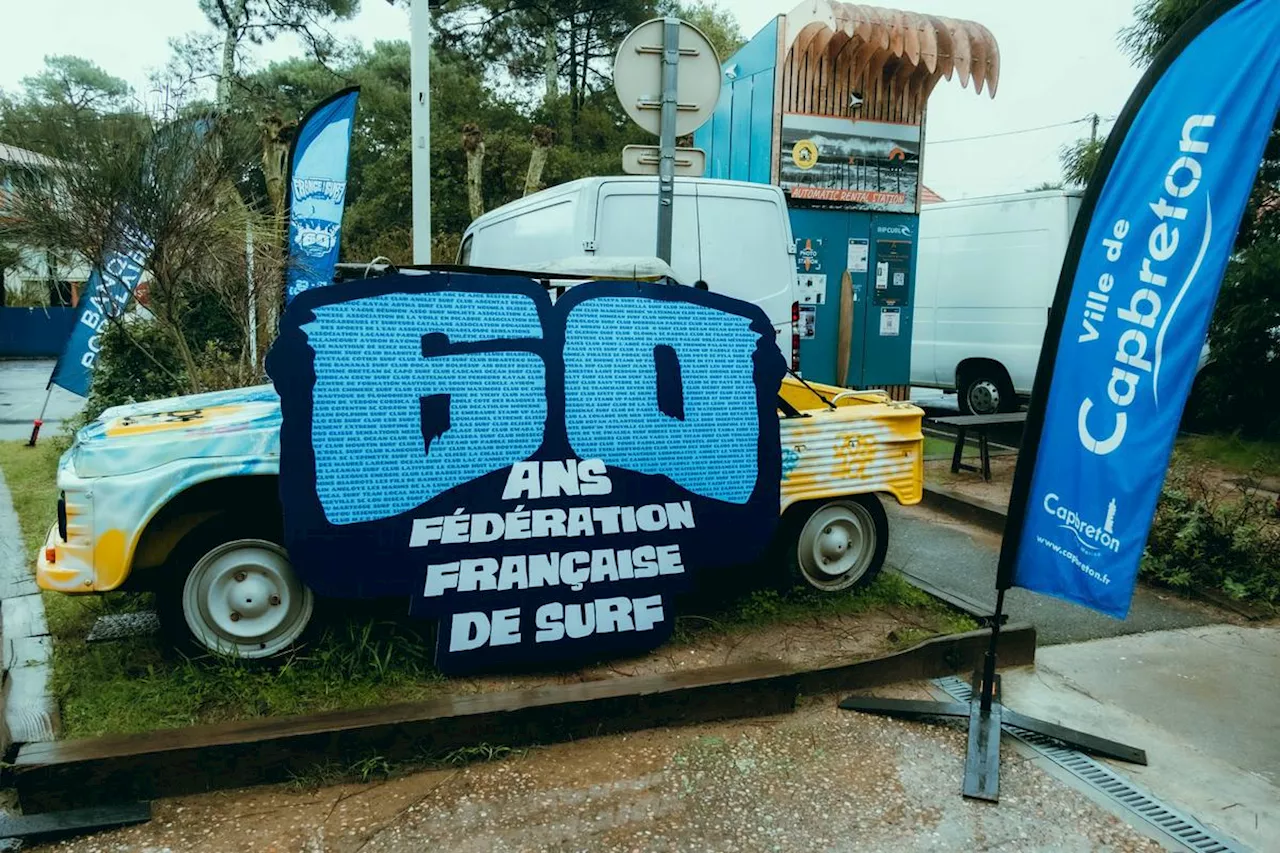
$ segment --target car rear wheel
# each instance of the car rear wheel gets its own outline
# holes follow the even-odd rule
[[[824,592],[841,592],[869,585],[883,567],[888,545],[888,525],[884,509],[875,495],[868,494],[834,500],[816,505],[811,512],[792,523],[790,536],[791,576],[793,582],[806,584]]]
[[[191,568],[179,587],[175,578],[163,616],[175,640],[182,640],[200,650],[242,659],[266,658],[287,650],[300,638],[310,622],[314,607],[314,596],[294,571],[285,549],[273,539],[247,535],[241,538],[221,533],[227,526],[221,525],[182,549]]]

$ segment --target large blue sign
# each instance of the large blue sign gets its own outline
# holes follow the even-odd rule
[[[1262,154],[1280,106],[1280,5],[1272,0],[1246,0],[1207,8],[1158,59],[1121,117],[1078,221],[1041,362],[1026,444],[1035,455],[1018,470],[1002,562],[1002,588],[1011,568],[1015,585],[1074,601],[1121,619],[1127,614],[1147,536],[1186,398],[1189,394],[1219,287]]]
[[[305,581],[319,594],[340,597],[408,596],[414,614],[439,618],[437,665],[451,672],[640,652],[664,642],[673,627],[672,597],[701,569],[748,564],[769,544],[778,518],[781,466],[776,400],[785,367],[768,318],[757,306],[705,291],[665,284],[602,282],[577,285],[554,304],[544,288],[526,278],[431,272],[389,277],[303,293],[289,306],[267,364],[282,404],[281,483],[287,547]]]
[[[101,337],[108,323],[118,319],[126,309],[141,279],[149,250],[146,240],[134,237],[132,248],[122,248],[108,254],[102,269],[92,271],[76,309],[76,320],[49,382],[78,395],[87,397],[101,344]]]
[[[330,284],[339,258],[341,226],[344,209],[351,133],[359,90],[355,88],[345,90],[320,103],[302,120],[291,148],[288,188],[289,232],[289,266],[286,276],[286,303],[305,290]]]

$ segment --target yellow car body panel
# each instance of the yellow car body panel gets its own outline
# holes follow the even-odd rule
[[[780,396],[803,416],[781,418],[780,433],[783,461],[781,492],[782,511],[799,502],[832,499],[856,494],[887,493],[906,506],[920,502],[923,491],[923,411],[912,404],[891,401],[887,394],[877,391],[854,391],[787,378]]]

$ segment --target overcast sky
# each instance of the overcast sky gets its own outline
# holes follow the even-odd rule
[[[1062,145],[1088,132],[1087,124],[960,142],[946,141],[1072,122],[1096,111],[1106,119],[1118,114],[1139,75],[1117,48],[1116,32],[1132,20],[1132,0],[886,0],[886,5],[979,21],[992,30],[1001,47],[1001,81],[996,99],[961,88],[957,79],[941,82],[930,99],[924,181],[947,199],[1018,191],[1060,177],[1057,153]],[[169,38],[210,27],[193,0],[0,0],[4,13],[4,46],[0,51],[0,88],[13,89],[23,77],[40,71],[45,54],[67,53],[86,57],[145,91],[148,73],[166,63]],[[336,34],[370,44],[376,40],[407,38],[407,11],[384,0],[364,0],[357,20],[335,27]],[[747,36],[754,34],[771,16],[791,10],[792,0],[720,0],[721,5],[735,12]],[[291,37],[256,50],[253,61],[258,65],[302,51]]]

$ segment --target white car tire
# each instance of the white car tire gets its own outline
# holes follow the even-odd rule
[[[789,579],[795,585],[803,584],[826,593],[839,593],[861,588],[870,584],[883,567],[888,547],[888,522],[883,506],[874,494],[865,494],[809,504],[791,509],[783,533],[789,559]]]

